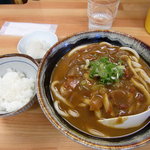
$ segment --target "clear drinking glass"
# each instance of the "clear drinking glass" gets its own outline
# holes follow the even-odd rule
[[[88,0],[88,17],[89,21],[88,26],[89,26],[89,30],[94,30],[103,29],[101,30],[109,29],[113,26],[112,25],[115,15],[116,16],[120,0]]]

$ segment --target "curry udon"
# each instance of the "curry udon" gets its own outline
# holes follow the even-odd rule
[[[76,48],[72,50],[64,56],[62,58],[57,64],[54,70],[52,75],[50,88],[52,92],[52,96],[54,101],[54,106],[58,113],[74,126],[85,132],[98,136],[104,136],[108,137],[119,136],[133,132],[141,127],[132,128],[128,129],[118,129],[107,127],[99,123],[98,120],[105,118],[110,118],[122,116],[127,116],[140,113],[148,109],[150,102],[150,95],[149,90],[150,86],[150,77],[149,66],[141,59],[136,51],[130,48],[126,47],[120,47],[104,42],[81,46]]]

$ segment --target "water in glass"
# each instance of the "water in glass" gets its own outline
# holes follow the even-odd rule
[[[117,11],[119,3],[119,0],[88,0],[88,10],[89,26],[89,30],[104,29],[110,29],[112,25],[114,17],[116,16]]]

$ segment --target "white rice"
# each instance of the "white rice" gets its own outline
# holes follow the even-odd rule
[[[11,69],[9,68],[4,76],[0,77],[0,111],[4,111],[9,112],[15,111],[19,109],[28,103],[31,97],[33,96],[35,88],[35,83],[33,79],[30,79],[25,76],[26,75],[22,73]]]

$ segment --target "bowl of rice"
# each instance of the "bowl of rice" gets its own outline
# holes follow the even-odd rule
[[[31,57],[23,54],[9,54],[5,55],[1,55],[0,58],[0,107],[0,117],[7,116],[15,115],[22,112],[26,110],[33,105],[34,101],[35,101],[36,89],[36,79],[38,67],[38,63]]]

